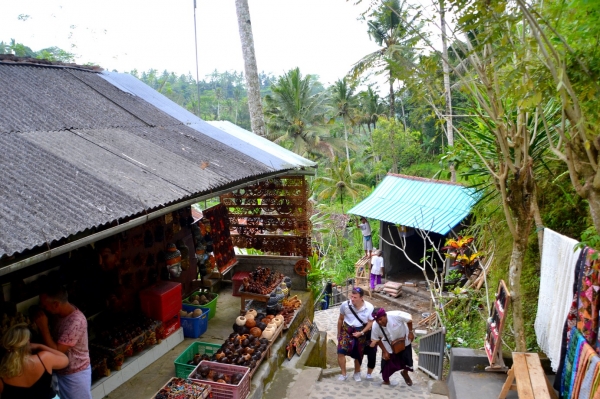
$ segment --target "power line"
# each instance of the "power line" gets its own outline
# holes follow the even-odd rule
[[[196,22],[196,0],[193,0],[194,10],[194,35],[195,43],[196,65],[196,72],[197,78],[196,82],[197,92],[197,104],[198,108],[197,112],[197,116],[200,117],[200,99],[199,78],[198,53],[197,35]]]

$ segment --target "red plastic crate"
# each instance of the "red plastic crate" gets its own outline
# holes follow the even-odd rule
[[[140,299],[142,312],[150,318],[164,322],[170,319],[174,316],[179,313],[182,304],[181,291],[182,290],[181,283],[162,281],[146,289],[140,291]]]
[[[168,337],[176,331],[181,327],[180,314],[179,316],[179,313],[171,319],[163,323],[163,327],[164,327],[162,335],[160,338],[162,339],[166,339]]]
[[[236,385],[221,383],[205,380],[200,380],[193,378],[189,378],[193,381],[198,381],[204,384],[210,385],[212,389],[212,399],[245,399],[248,395],[250,391],[250,377],[249,368],[241,366],[220,363],[207,361],[201,361],[194,371],[190,375],[195,374],[199,367],[206,364],[210,369],[220,373],[228,374],[239,373],[243,374],[242,380]]]
[[[232,296],[240,296],[239,294],[239,290],[242,284],[242,282],[243,278],[248,277],[249,277],[250,273],[248,272],[239,271],[234,274],[232,278],[233,290]]]

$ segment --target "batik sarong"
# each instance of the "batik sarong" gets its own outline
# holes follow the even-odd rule
[[[397,371],[405,370],[413,372],[412,346],[410,344],[405,346],[404,350],[396,354],[390,354],[390,359],[386,361],[382,357],[381,364],[381,368],[382,378],[384,382],[389,382],[391,375]]]
[[[352,336],[353,333],[361,331],[361,329],[350,326],[345,323],[343,323],[340,335],[338,337],[338,342],[337,353],[342,354],[346,356],[350,356],[355,359],[361,362],[364,354],[364,350],[366,342],[366,336],[363,335],[356,338]]]

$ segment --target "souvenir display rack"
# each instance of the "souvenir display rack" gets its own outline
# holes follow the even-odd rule
[[[225,205],[229,212],[229,226],[234,246],[241,248],[253,248],[262,251],[276,253],[287,256],[309,256],[311,250],[310,231],[310,206],[308,200],[308,187],[304,176],[287,176],[279,178],[273,178],[221,196],[221,203]]]
[[[216,266],[221,274],[224,274],[228,271],[237,263],[235,258],[234,247],[231,239],[228,210],[224,205],[219,204],[203,211],[204,218],[208,220],[210,224],[210,229],[209,233],[212,239],[212,245]]]

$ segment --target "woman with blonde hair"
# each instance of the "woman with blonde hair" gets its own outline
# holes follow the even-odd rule
[[[69,361],[65,354],[41,344],[30,343],[30,332],[25,322],[11,327],[2,338],[2,346],[6,353],[0,361],[0,391],[2,399],[48,399],[53,398],[55,394],[51,387],[52,371],[64,368],[68,365]],[[34,356],[31,352],[37,352]]]

